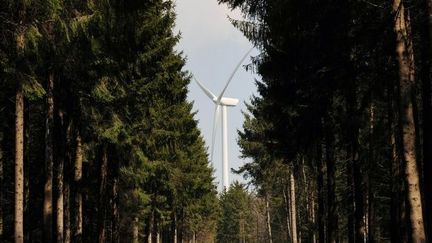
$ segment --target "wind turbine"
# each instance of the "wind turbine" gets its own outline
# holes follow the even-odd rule
[[[218,122],[222,119],[222,157],[223,179],[223,186],[226,191],[229,187],[229,181],[228,174],[229,176],[228,155],[228,148],[227,111],[227,107],[235,107],[239,103],[239,99],[224,97],[223,96],[228,86],[232,80],[235,74],[243,62],[249,54],[253,49],[253,48],[248,51],[237,65],[232,73],[229,77],[225,86],[221,93],[217,96],[208,89],[200,82],[194,77],[195,80],[199,86],[208,97],[214,102],[215,106],[212,137],[211,152],[211,160],[214,164],[213,158],[215,138],[215,134],[218,127]],[[222,108],[222,114],[219,113]]]

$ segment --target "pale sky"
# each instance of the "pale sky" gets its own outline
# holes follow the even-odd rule
[[[216,0],[176,0],[177,25],[176,32],[181,32],[181,40],[176,49],[182,50],[187,59],[185,70],[190,72],[215,94],[219,95],[229,76],[239,61],[252,46],[242,33],[232,26],[227,18],[228,14],[231,18],[240,19],[242,15],[238,12],[231,12],[226,5],[218,5]],[[240,100],[238,107],[228,107],[228,147],[230,168],[237,169],[246,162],[240,158],[240,150],[237,144],[237,130],[242,128],[244,118],[241,111],[246,109],[243,101],[249,101],[250,97],[257,91],[254,80],[258,77],[250,72],[246,72],[245,68],[240,68],[224,95],[226,97],[232,97]],[[194,111],[199,111],[195,118],[199,120],[198,125],[210,150],[213,125],[214,104],[202,91],[195,82],[190,82],[188,99],[194,102]],[[219,190],[221,189],[222,175],[222,160],[221,121],[215,139],[214,163],[215,175]],[[234,180],[244,181],[241,176],[230,174],[230,183]],[[246,58],[244,64],[250,63],[250,58]],[[258,52],[254,50],[250,55],[255,56]]]

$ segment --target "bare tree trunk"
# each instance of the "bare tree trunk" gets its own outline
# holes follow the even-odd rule
[[[152,227],[151,236],[152,234],[151,241],[153,243],[157,243],[158,241],[158,232],[159,230],[157,217],[156,217],[154,209],[152,211]]]
[[[118,209],[119,203],[118,187],[119,177],[119,162],[117,158],[117,156],[115,161],[111,161],[112,173],[112,213],[112,242],[115,243],[119,243],[120,241],[119,234],[120,236],[119,227],[120,227],[119,222],[119,207]]]
[[[184,219],[185,217],[184,212],[185,211],[181,210],[180,214],[179,214],[181,219],[180,222],[178,218],[176,219],[177,221],[177,239],[179,243],[183,243],[184,241]]]
[[[64,115],[62,111],[58,111],[58,118],[56,130],[58,134],[56,137],[59,143],[56,159],[57,164],[56,165],[55,177],[56,191],[56,241],[59,243],[64,243],[64,171],[65,149],[63,128],[64,124]]]
[[[370,175],[374,168],[374,134],[375,112],[375,108],[372,100],[370,107],[370,125],[369,154],[369,165],[367,176],[367,203],[368,209],[367,216],[368,214],[367,221],[367,230],[368,242],[375,242],[376,236],[375,227],[374,197],[375,199],[374,193],[375,189],[371,180],[371,175]]]
[[[133,222],[132,229],[132,237],[133,235],[132,240],[133,238],[132,243],[139,243],[139,224],[138,217],[135,217]]]
[[[322,143],[321,139],[318,140],[317,149],[316,161],[317,165],[317,203],[318,207],[317,212],[318,224],[318,242],[320,243],[324,243],[325,241],[325,227],[324,229],[325,224],[324,203],[324,172],[325,174],[324,165],[322,159],[323,159],[322,148]]]
[[[315,199],[314,190],[310,190],[311,196],[311,221],[314,228],[316,224],[316,218],[315,203]],[[312,234],[312,241],[313,243],[317,243],[317,236],[316,231],[317,230],[313,229]]]
[[[54,77],[53,73],[50,73],[48,78],[46,92],[47,98],[46,102],[47,106],[46,115],[45,142],[45,177],[44,194],[43,211],[44,233],[44,242],[52,242],[53,230],[52,232],[53,222],[53,166],[54,162],[53,149],[53,143],[54,121],[54,104],[53,95]]]
[[[390,82],[388,89],[388,124],[390,133],[389,142],[391,145],[391,150],[389,151],[390,159],[392,162],[392,172],[391,188],[392,192],[391,201],[391,242],[407,243],[408,241],[405,216],[405,201],[401,195],[405,195],[404,186],[404,181],[402,175],[401,147],[400,142],[401,144],[399,133],[398,133],[400,125],[398,122],[398,106],[396,97],[399,95],[399,89],[397,85],[395,86],[393,82]]]
[[[297,216],[296,207],[295,184],[294,171],[293,168],[290,174],[290,188],[291,214],[292,242],[293,243],[298,243],[297,228]]]
[[[354,193],[353,166],[353,161],[351,157],[351,155],[349,155],[347,161],[346,169],[347,183],[347,198],[348,220],[347,224],[348,236],[348,243],[354,243],[355,241],[355,229],[354,216],[355,208]]]
[[[358,186],[360,180],[355,176],[359,176],[359,173],[355,173],[355,169],[358,163],[357,143],[359,134],[358,125],[354,124],[358,119],[357,117],[349,120],[347,128],[347,156],[346,167],[347,189],[348,229],[348,242],[353,243],[358,241],[363,243],[362,235],[357,233],[362,231],[361,227],[362,225],[362,212],[362,206],[357,204],[357,200],[362,200],[361,193],[356,191],[356,189],[362,188]],[[350,86],[346,95],[348,117],[352,117],[357,116],[356,108],[357,104],[355,93],[355,87]],[[357,208],[359,205],[361,208]]]
[[[284,185],[283,190],[283,197],[285,206],[286,216],[287,237],[287,241],[290,241],[291,237],[292,239],[291,230],[291,223],[290,225],[291,218],[289,198],[289,190],[287,186],[286,189]],[[287,182],[286,184],[288,184]]]
[[[392,153],[392,188],[391,211],[391,242],[397,242],[406,243],[407,241],[406,237],[402,237],[405,231],[404,228],[405,222],[402,211],[405,207],[403,197],[401,197],[402,192],[404,192],[401,183],[402,176],[401,175],[401,163],[400,158],[397,151],[396,140],[395,135],[393,130],[391,135]]]
[[[177,217],[175,212],[173,212],[173,227],[172,225],[173,229],[173,242],[176,243],[178,242],[177,237]]]
[[[83,208],[82,201],[81,185],[82,175],[82,166],[83,158],[82,143],[80,134],[77,131],[76,140],[75,160],[74,167],[74,186],[73,184],[74,192],[74,213],[73,234],[74,242],[81,243],[82,241],[83,222],[82,213]]]
[[[147,241],[148,243],[152,243],[152,238],[153,238],[152,234],[153,232],[154,216],[153,207],[152,209],[151,214],[149,219],[148,220],[148,230]]]
[[[365,236],[366,227],[364,219],[365,214],[364,207],[364,201],[362,181],[362,175],[360,162],[358,158],[358,152],[355,152],[354,156],[353,165],[353,173],[354,195],[354,200],[355,204],[354,217],[355,242],[364,242]]]
[[[307,219],[310,220],[309,196],[309,183],[308,185],[306,175],[305,168],[305,164],[304,157],[300,160],[302,161],[300,167],[301,165],[301,170],[303,182],[303,186],[305,191],[306,196],[305,197],[306,203],[306,207]]]
[[[364,196],[362,182],[363,184],[363,179],[361,167],[359,159],[359,146],[358,142],[359,134],[359,127],[358,120],[360,120],[358,116],[356,88],[354,83],[348,87],[345,96],[347,103],[347,115],[351,118],[348,122],[347,127],[347,162],[346,167],[347,183],[348,193],[347,191],[348,221],[348,242],[352,243],[355,242],[364,242],[365,235],[364,208]]]
[[[335,183],[335,176],[336,168],[334,154],[334,136],[332,133],[332,129],[330,123],[329,118],[326,118],[325,123],[325,144],[327,172],[327,215],[328,219],[327,234],[327,243],[334,243],[337,241],[337,237],[338,219],[336,206]]]
[[[68,121],[66,132],[65,134],[66,138],[65,144],[64,142],[65,147],[64,151],[66,164],[64,186],[64,243],[71,243],[71,206],[70,202],[71,200],[70,183],[72,180],[72,173],[73,169],[72,162],[72,150],[71,152],[72,144],[72,139],[73,133],[72,135],[73,126],[72,122]]]
[[[71,241],[71,235],[70,216],[70,187],[68,183],[66,182],[64,185],[64,243],[70,243]]]
[[[395,14],[395,20],[394,27],[396,35],[396,56],[399,64],[400,108],[400,113],[403,147],[403,157],[405,164],[405,172],[407,183],[408,201],[410,208],[410,217],[412,232],[411,234],[413,242],[418,243],[426,242],[423,218],[422,199],[420,189],[420,182],[418,168],[417,169],[415,126],[413,110],[414,96],[413,90],[415,85],[414,74],[414,55],[412,47],[412,37],[410,31],[410,19],[408,11],[400,0],[393,0],[393,10]]]
[[[307,220],[308,228],[312,229],[315,224],[314,213],[315,213],[314,208],[313,195],[312,184],[308,181],[305,168],[306,168],[305,160],[303,156],[302,160],[301,169],[302,169],[303,185],[305,189],[305,190],[306,197],[305,195],[306,202],[306,206]],[[310,235],[312,240],[314,243],[315,237],[315,231],[310,229],[307,233],[309,238]]]
[[[266,218],[266,225],[268,241],[271,243],[273,242],[272,237],[271,219],[270,213],[269,198],[268,192],[266,192],[265,199]]]
[[[57,188],[56,192],[57,196],[56,203],[56,236],[57,242],[63,242],[64,240],[64,204],[63,183],[63,163],[60,158],[57,168],[56,182]]]
[[[106,190],[107,186],[108,166],[108,160],[107,149],[106,145],[102,145],[101,152],[100,162],[99,183],[99,191],[98,214],[98,241],[99,243],[103,243],[105,242],[106,232],[105,226],[106,210]]]
[[[15,200],[14,223],[14,231],[15,243],[24,243],[23,218],[24,196],[24,97],[21,84],[19,84],[16,92],[15,109],[16,107],[15,114]]]

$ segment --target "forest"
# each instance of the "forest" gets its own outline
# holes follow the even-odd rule
[[[182,70],[185,60],[182,54],[173,50],[179,37],[172,32],[175,18],[172,1],[116,1],[39,0],[11,1],[1,0],[0,20],[1,44],[0,52],[1,146],[0,242],[143,242],[145,238],[152,243],[163,237],[164,242],[207,237],[214,227],[217,193],[203,140],[197,127],[191,103],[186,100],[189,74]]]
[[[188,87],[193,75],[185,69],[187,53],[175,50],[181,35],[174,32],[176,17],[174,0],[0,0],[0,242],[101,242],[166,243],[227,242],[355,243],[366,242],[423,243],[432,242],[432,0],[217,0],[242,12],[243,19],[228,19],[259,51],[244,68],[259,75],[260,79],[254,81],[259,91],[246,102],[245,121],[237,135],[242,157],[249,162],[231,171],[244,176],[244,183],[235,182],[222,192],[218,192],[206,145],[197,124],[193,103],[187,100]]]
[[[396,0],[390,1],[370,0],[219,0],[234,9],[240,9],[245,19],[230,21],[261,51],[247,67],[258,73],[262,80],[256,81],[258,93],[248,101],[248,108],[244,113],[246,118],[238,140],[243,156],[251,161],[236,171],[247,177],[256,190],[256,195],[250,195],[251,200],[264,200],[265,230],[266,237],[258,242],[398,242],[432,242],[432,115],[431,110],[432,0]],[[244,235],[240,240],[227,240],[223,242],[252,242],[253,238]]]

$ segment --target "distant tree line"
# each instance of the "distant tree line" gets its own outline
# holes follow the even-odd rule
[[[192,111],[192,104],[186,100],[190,75],[182,70],[185,62],[182,54],[173,49],[180,37],[173,32],[175,17],[172,0],[141,1],[137,0],[104,0],[100,1],[54,0],[1,0],[0,6],[0,242],[183,242],[192,239],[205,243],[214,237],[218,205],[217,194],[205,146]]]
[[[246,20],[231,20],[255,45],[261,51],[250,66],[261,76],[261,81],[257,81],[258,94],[251,99],[245,112],[246,120],[241,131],[239,141],[243,156],[252,160],[237,171],[248,177],[257,189],[258,196],[268,202],[267,227],[267,240],[277,242],[417,242],[432,242],[432,113],[431,108],[432,0],[412,0],[374,1],[352,0],[337,1],[329,0],[220,0],[219,2],[241,10]]]

